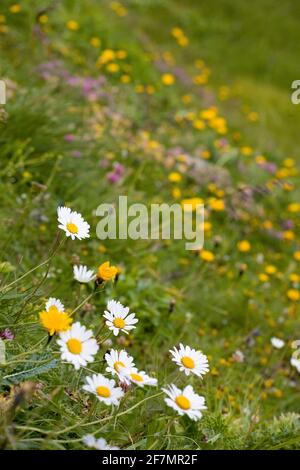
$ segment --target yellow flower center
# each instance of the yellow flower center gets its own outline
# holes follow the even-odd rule
[[[113,322],[114,326],[117,328],[121,329],[125,327],[125,321],[121,318],[115,318]]]
[[[67,224],[67,228],[70,233],[74,234],[78,233],[78,228],[74,223],[70,222],[68,223]]]
[[[180,395],[176,397],[175,401],[176,403],[180,408],[184,410],[188,410],[191,406],[189,399],[182,395]]]
[[[82,343],[78,340],[74,338],[71,338],[71,339],[67,341],[67,345],[70,352],[73,354],[77,355],[81,353],[82,349]]]
[[[181,358],[181,361],[184,366],[189,369],[193,369],[195,367],[195,363],[193,359],[187,356],[185,356]]]
[[[142,382],[143,380],[142,376],[138,374],[132,373],[130,375],[132,379],[138,382]]]
[[[114,364],[114,368],[118,373],[120,369],[120,368],[125,367],[125,364],[124,363],[120,361],[116,361]]]
[[[110,397],[111,393],[109,388],[105,386],[98,386],[96,389],[97,394],[101,397],[106,398]]]

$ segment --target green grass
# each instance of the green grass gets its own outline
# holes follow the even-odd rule
[[[40,27],[35,17],[41,9],[39,1],[19,2],[23,10],[15,15],[8,10],[12,2],[2,1],[0,14],[5,15],[7,28],[1,34],[0,75],[16,83],[8,85],[8,99],[1,115],[0,143],[1,287],[0,332],[9,327],[16,339],[5,342],[6,360],[0,367],[0,445],[5,449],[83,449],[82,437],[89,432],[125,449],[299,449],[299,374],[290,364],[292,341],[298,339],[299,305],[286,297],[289,289],[299,290],[299,282],[290,282],[290,274],[300,274],[293,253],[299,249],[299,213],[288,213],[288,204],[299,201],[298,166],[291,171],[283,160],[290,156],[297,160],[299,108],[290,104],[290,83],[297,78],[297,5],[291,1],[280,4],[274,0],[196,2],[162,1],[126,1],[127,15],[118,17],[108,1],[66,1],[47,11],[48,22]],[[117,410],[112,411],[81,390],[85,377],[90,371],[105,372],[103,357],[109,345],[102,344],[95,362],[77,372],[61,362],[55,338],[47,346],[47,335],[37,317],[49,296],[59,297],[71,312],[84,302],[74,318],[97,332],[107,300],[115,297],[137,314],[139,322],[133,334],[125,338],[111,338],[114,348],[125,347],[134,358],[138,367],[158,379],[159,387],[131,388]],[[214,261],[206,264],[197,253],[185,251],[184,241],[97,240],[95,208],[103,202],[117,202],[119,195],[128,195],[130,203],[171,203],[192,197],[203,197],[212,229],[206,234],[205,249],[214,253]],[[67,240],[52,260],[17,281],[21,277],[47,259],[57,232],[56,208],[64,204],[82,213],[91,225],[91,239],[82,242]],[[165,405],[160,388],[174,382],[180,387],[190,383],[206,400],[208,409],[198,423],[180,417]],[[117,283],[109,283],[84,304],[93,287],[80,285],[73,280],[72,264],[80,263],[95,269],[107,259],[123,270]],[[167,351],[180,342],[201,350],[209,356],[210,372],[202,380],[180,373]],[[225,136],[212,129],[196,130],[192,123],[203,109],[214,104],[229,125]],[[98,56],[106,48],[127,51],[127,57],[117,61],[122,71],[114,74],[95,66]],[[106,77],[96,90],[101,93],[93,103],[66,76],[85,78]],[[192,78],[198,73],[193,63],[201,58],[212,71],[207,86],[194,85]],[[263,170],[254,158],[261,154],[287,172],[282,179]],[[126,173],[117,185],[108,184],[107,175],[115,161],[123,164]],[[191,43],[185,48],[179,47],[169,31],[175,26],[181,27]],[[219,213],[210,209],[210,197],[224,198],[225,210]],[[161,83],[163,70],[175,75],[175,84],[169,87]],[[273,349],[269,340],[276,335],[287,342],[282,350]],[[282,240],[288,221],[293,221],[293,240]],[[245,239],[252,243],[250,252],[238,252],[237,243]],[[265,282],[259,278],[271,264],[278,270]],[[229,97],[224,102],[218,98],[220,86],[229,86]],[[167,177],[174,170],[182,175],[181,183],[171,183]],[[70,31],[65,24],[70,20],[79,21],[79,31]],[[238,349],[245,355],[244,363],[235,362],[232,357]],[[89,44],[91,37],[99,37],[102,42],[98,50]],[[174,60],[170,65],[162,61],[164,52],[170,52]],[[195,167],[177,158],[178,153],[193,159]],[[258,112],[258,122],[248,122],[249,111]],[[154,93],[139,93],[139,86],[154,88]],[[245,156],[241,147],[252,146],[251,156]],[[210,160],[201,159],[201,150],[210,151]],[[121,83],[120,75],[130,75],[130,84]],[[191,94],[191,103],[183,104],[182,96]],[[174,199],[174,186],[182,192],[178,199]],[[64,138],[70,133],[76,137],[71,143]],[[221,147],[223,138],[228,139],[229,146]],[[38,27],[45,32],[36,37]]]

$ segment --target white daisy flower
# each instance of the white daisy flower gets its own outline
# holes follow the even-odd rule
[[[182,391],[173,384],[161,389],[167,394],[169,398],[165,398],[165,403],[179,413],[179,415],[187,415],[191,419],[195,421],[199,420],[202,416],[201,411],[207,409],[207,407],[205,404],[205,398],[195,393],[191,385],[186,386]]]
[[[119,447],[115,446],[109,446],[104,438],[102,438],[96,439],[93,435],[89,434],[84,436],[83,436],[82,440],[87,447],[93,448],[99,450],[119,450]]]
[[[93,280],[95,279],[95,272],[92,270],[88,270],[87,266],[83,265],[78,265],[80,266],[74,265],[73,267],[74,279],[81,283],[88,283]]]
[[[282,340],[276,337],[272,337],[271,340],[270,339],[272,345],[277,349],[281,349],[285,344],[286,343]]]
[[[300,359],[298,359],[294,357],[292,357],[290,361],[291,365],[296,368],[299,373],[300,373]]]
[[[49,298],[45,306],[45,310],[48,312],[50,311],[51,307],[55,307],[58,311],[63,312],[64,312],[64,306],[60,300],[55,298],[51,298],[53,297]]]
[[[175,348],[169,351],[173,357],[172,356],[172,360],[179,366],[180,371],[184,371],[187,376],[191,373],[196,375],[201,378],[209,371],[209,368],[207,356],[200,351],[193,349],[188,346],[184,346],[180,342],[179,349]]]
[[[117,375],[120,380],[124,379],[123,378],[122,370],[129,370],[133,369],[135,365],[132,357],[128,355],[128,354],[125,350],[117,351],[112,349],[107,353],[105,355],[105,359],[108,366],[105,370],[113,375]]]
[[[93,337],[93,332],[82,325],[78,322],[75,322],[68,331],[59,333],[60,340],[58,338],[57,343],[60,347],[61,355],[61,359],[73,364],[77,371],[82,366],[86,366],[90,362],[94,362],[94,356],[97,352],[99,348],[96,341]]]
[[[146,385],[152,386],[156,386],[157,384],[157,379],[149,377],[144,371],[140,371],[139,372],[137,368],[132,368],[131,370],[127,370],[121,371],[121,373],[124,377],[124,378],[129,380],[130,381],[143,388]]]
[[[107,379],[106,377],[101,374],[93,374],[93,377],[86,377],[87,384],[83,386],[83,389],[95,395],[99,400],[107,405],[114,405],[118,406],[121,398],[123,397],[124,393],[120,387],[115,387],[115,380],[111,379]]]
[[[138,319],[135,318],[135,312],[128,315],[129,307],[124,307],[119,301],[110,300],[107,304],[107,309],[103,315],[106,320],[106,324],[116,337],[120,331],[128,334],[129,331],[135,328],[134,324],[138,322]]]
[[[77,237],[79,240],[90,237],[89,232],[90,227],[88,223],[84,220],[80,213],[73,211],[67,207],[58,207],[57,211],[59,224],[58,227],[66,232],[66,236],[72,238],[73,241]]]

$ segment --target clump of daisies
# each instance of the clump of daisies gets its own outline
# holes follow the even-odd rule
[[[65,232],[67,237],[71,237],[72,240],[75,240],[76,237],[80,240],[90,237],[89,231],[91,226],[85,221],[80,213],[73,211],[67,207],[58,207],[57,212],[58,219],[59,225],[57,226]]]
[[[207,408],[204,397],[196,393],[191,385],[188,385],[181,390],[175,384],[171,384],[166,387],[161,389],[167,394],[165,401],[167,405],[177,411],[180,416],[186,415],[191,419],[195,421],[199,420],[202,416],[202,410],[208,409]],[[208,359],[202,352],[194,349],[189,346],[185,346],[181,343],[178,349],[175,347],[169,351],[171,353],[172,359],[178,366],[180,371],[184,372],[188,376],[192,373],[201,379],[209,370]]]
[[[114,376],[117,376],[122,386],[127,386],[133,383],[143,388],[145,386],[157,386],[157,379],[151,377],[147,375],[145,371],[139,371],[135,366],[134,360],[125,350],[117,351],[113,349],[104,355],[108,366],[105,370],[110,373]]]

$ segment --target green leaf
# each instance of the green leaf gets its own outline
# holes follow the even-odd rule
[[[15,369],[12,373],[3,377],[2,382],[5,385],[17,384],[26,380],[33,378],[50,370],[55,368],[59,362],[55,359],[53,359],[40,365],[38,364],[45,360],[50,356],[47,352],[46,354],[34,355],[28,360],[25,366],[21,371],[20,368]]]

